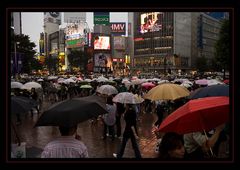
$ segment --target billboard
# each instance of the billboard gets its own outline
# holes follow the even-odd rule
[[[81,21],[85,22],[86,20],[86,12],[64,12],[64,22],[67,23],[74,23],[80,21]]]
[[[44,23],[50,23],[48,22],[58,24],[60,25],[61,23],[61,13],[59,12],[44,12]]]
[[[140,19],[141,26],[140,27],[140,32],[144,34],[144,33],[151,32],[159,31],[161,30],[163,25],[162,26],[164,15],[164,13],[162,12],[150,12],[152,13],[147,13],[141,14]]]
[[[44,33],[40,33],[39,47],[40,56],[41,55],[43,55],[44,51]]]
[[[110,17],[109,16],[109,12],[94,12],[94,25],[109,25]]]
[[[72,48],[81,47],[85,45],[85,40],[82,38],[78,39],[70,40],[66,40],[66,48]]]
[[[117,36],[115,36],[114,39],[114,49],[117,50],[124,50],[125,48],[125,37]]]
[[[70,25],[69,23],[65,29],[65,39],[68,40],[72,40],[82,38],[84,37],[84,25],[83,25],[80,23],[71,23]]]
[[[97,67],[106,67],[110,68],[112,64],[111,56],[110,54],[102,53],[98,53],[94,54],[94,66]]]
[[[126,23],[122,22],[117,22],[115,23],[110,23],[111,31],[112,34],[115,35],[125,35],[126,33]]]
[[[110,50],[110,37],[108,36],[97,36],[99,37],[95,39],[94,42],[94,50]]]

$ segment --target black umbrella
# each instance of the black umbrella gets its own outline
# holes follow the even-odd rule
[[[21,96],[12,96],[11,99],[11,113],[14,114],[20,114],[25,113],[29,111],[38,104],[37,103],[35,100],[25,97]]]
[[[202,98],[206,97],[221,96],[229,96],[229,86],[224,84],[220,84],[218,85],[214,85],[206,87],[200,88],[196,90],[191,94],[190,94],[189,98],[192,99]]]
[[[61,102],[53,106],[42,114],[35,125],[36,126],[60,126],[71,127],[78,124],[79,123],[100,115],[100,114],[104,114],[108,112],[97,102],[96,101],[82,98],[74,98],[69,100]]]

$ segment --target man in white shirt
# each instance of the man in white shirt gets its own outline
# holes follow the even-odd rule
[[[59,127],[60,133],[61,133],[61,137],[56,138],[54,141],[52,141],[46,145],[41,155],[41,158],[88,158],[88,153],[87,148],[83,142],[78,139],[80,139],[79,136],[76,135],[76,139],[74,136],[77,130],[77,126],[73,126],[75,127]]]

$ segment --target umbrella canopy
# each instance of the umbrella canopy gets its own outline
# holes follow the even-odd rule
[[[43,82],[44,80],[40,78],[41,79],[37,79],[38,82]]]
[[[100,86],[97,90],[98,93],[108,95],[117,94],[118,92],[118,91],[114,86],[108,85],[104,85]]]
[[[179,85],[175,84],[167,83],[163,83],[165,84],[161,84],[153,88],[146,94],[144,96],[145,99],[156,100],[174,100],[179,98],[188,96],[190,93],[187,89]]]
[[[27,82],[29,83],[25,83],[21,88],[21,89],[25,89],[30,90],[33,88],[37,89],[38,88],[42,88],[41,84],[34,82]]]
[[[14,88],[20,88],[24,85],[22,83],[18,82],[11,82],[11,86],[12,90]]]
[[[203,130],[208,131],[214,128],[223,123],[227,122],[229,118],[229,97],[206,97],[208,98],[203,98],[199,99],[191,100],[187,103],[169,115],[161,124],[159,128],[159,131],[166,132],[175,132],[180,134],[184,134],[192,132],[203,131]]]
[[[88,89],[93,87],[90,85],[81,85],[80,88],[85,88]]]
[[[229,96],[229,86],[224,84],[219,84],[221,85],[214,85],[206,87],[200,88],[191,93],[189,97],[190,99],[194,99],[207,97],[220,96]]]
[[[150,82],[147,82],[140,85],[143,87],[146,88],[151,88],[156,86],[156,85]]]
[[[37,105],[37,102],[34,100],[30,99],[26,97],[20,96],[12,96],[11,99],[11,114],[20,114],[25,113],[29,111],[35,106]]]
[[[200,80],[196,80],[195,83],[199,85],[208,85],[208,80],[206,79],[198,79]]]
[[[223,83],[228,84],[229,84],[229,79],[225,79],[223,82]]]
[[[53,106],[43,113],[35,125],[36,126],[60,126],[71,127],[76,125],[79,123],[87,120],[94,117],[98,117],[101,114],[107,113],[107,112],[98,102],[84,98],[73,98],[73,99],[61,102]]]
[[[220,84],[225,84],[223,83],[218,80],[214,79],[210,79],[209,81],[208,79],[208,86],[210,86]]]
[[[108,80],[108,79],[102,76],[101,76],[97,78],[97,82],[107,82]]]
[[[113,102],[116,102],[124,104],[136,104],[141,103],[145,100],[143,98],[139,97],[138,97],[135,95],[131,93],[127,92],[122,92],[118,94],[113,98]]]

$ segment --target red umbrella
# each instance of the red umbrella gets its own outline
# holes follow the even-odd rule
[[[166,132],[175,132],[180,134],[184,134],[192,132],[203,131],[208,131],[214,128],[223,123],[227,122],[229,118],[229,97],[223,96],[219,97],[210,97],[202,98],[191,100],[187,103],[169,115],[161,124],[159,128],[159,131]]]
[[[227,79],[223,81],[225,84],[229,84],[229,79]]]

